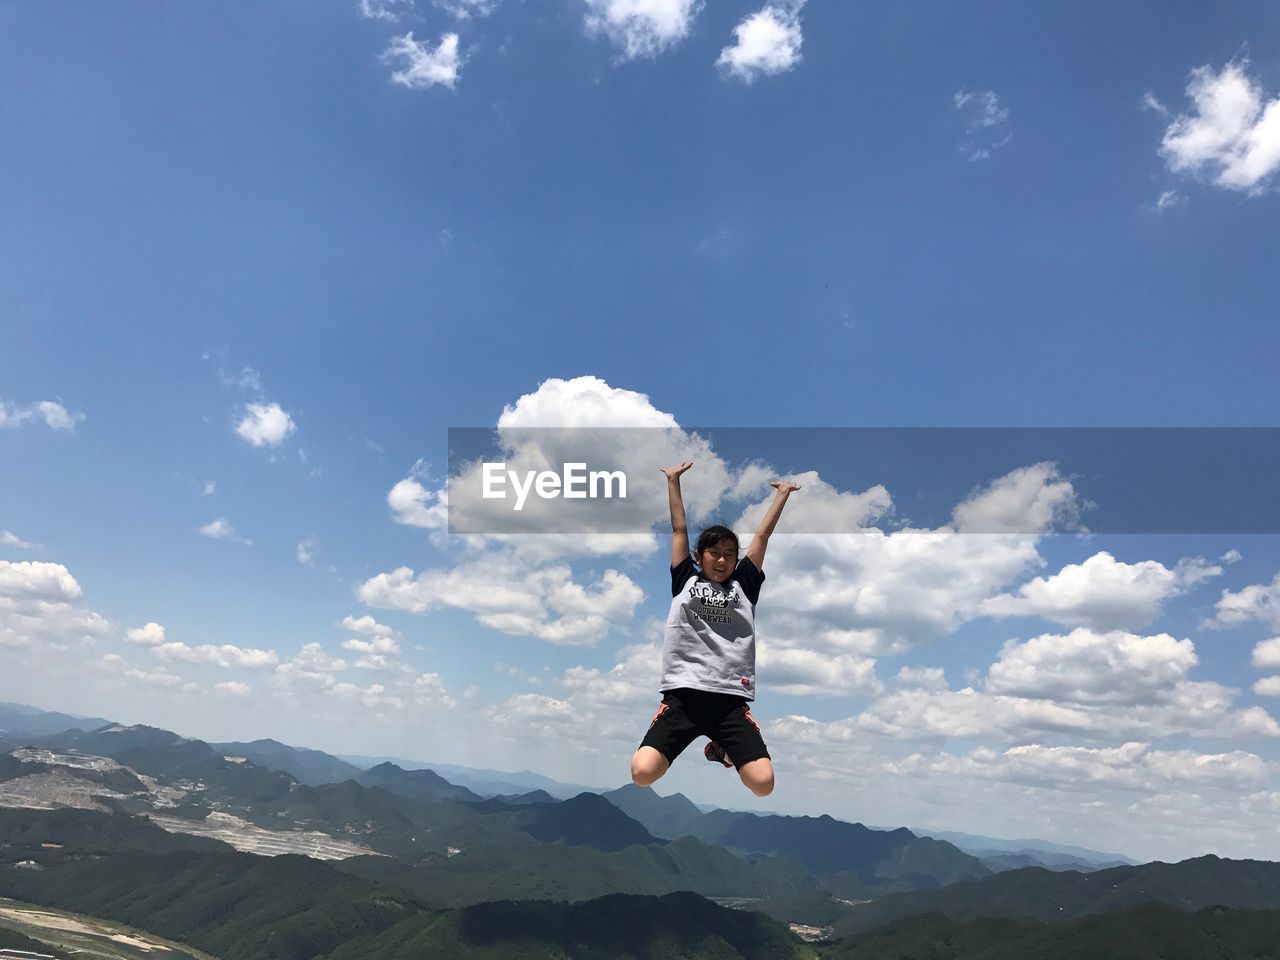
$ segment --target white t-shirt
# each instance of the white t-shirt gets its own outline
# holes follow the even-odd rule
[[[721,584],[702,577],[690,556],[671,568],[673,597],[664,632],[663,660],[660,691],[688,688],[755,699],[755,643],[754,610],[765,575],[745,555],[738,562],[728,582]]]

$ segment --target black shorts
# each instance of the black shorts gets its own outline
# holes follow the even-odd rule
[[[737,696],[683,688],[664,692],[660,709],[653,718],[641,745],[656,748],[671,764],[696,737],[706,736],[721,746],[738,769],[749,762],[770,756],[761,734],[761,728],[750,713],[749,701]]]

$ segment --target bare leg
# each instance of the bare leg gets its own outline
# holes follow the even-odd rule
[[[762,797],[768,796],[774,789],[774,774],[771,762],[768,758],[761,758],[744,764],[739,770],[739,776],[743,783],[756,795]]]
[[[670,766],[669,762],[663,754],[655,748],[647,745],[639,747],[631,761],[631,770],[633,782],[639,786],[647,787],[663,776]]]

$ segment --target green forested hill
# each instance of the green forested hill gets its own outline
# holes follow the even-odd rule
[[[635,844],[662,844],[639,823],[603,797],[592,793],[583,793],[570,799],[557,803],[524,805],[520,810],[518,821],[527,834],[542,842],[553,842],[588,846],[605,851],[618,851]]]
[[[177,853],[160,855],[126,852],[109,857],[59,864],[37,872],[0,867],[0,895],[118,921],[206,951],[226,960],[311,960],[326,956],[380,960],[385,957],[455,958],[584,957],[686,958],[690,960],[803,957],[785,928],[768,917],[726,910],[691,894],[658,900],[634,896],[571,905],[549,901],[481,904],[450,913],[436,909],[399,887],[336,869],[330,864],[295,856],[264,858],[238,853]],[[634,952],[618,952],[622,943]]]
[[[126,852],[103,858],[63,863],[38,872],[0,867],[0,895],[117,921],[187,944],[227,960],[310,960],[350,940],[388,928],[422,905],[399,891],[337,871],[327,863],[299,856],[257,857],[248,854],[180,852],[160,855]]]
[[[792,936],[785,927],[766,917],[724,909],[692,894],[672,894],[659,898],[617,895],[577,904],[546,902],[488,902],[438,916],[415,916],[378,935],[343,946],[324,960],[568,960],[792,960],[808,960],[817,954]]]
[[[1086,914],[1121,910],[1146,902],[1162,902],[1183,911],[1196,911],[1208,906],[1223,905],[1238,909],[1280,909],[1280,863],[1248,860],[1228,860],[1211,855],[1171,864],[1156,862],[1084,873],[1031,868],[999,873],[983,880],[958,883],[938,890],[896,894],[853,908],[834,926],[839,937],[873,929],[900,917],[936,911],[958,921],[984,916],[1054,920],[1069,919]]]
[[[413,866],[384,858],[361,857],[339,862],[336,868],[356,875],[383,880],[413,891],[418,897],[433,904],[461,906],[494,899],[528,899],[585,900],[613,893],[660,894],[689,889],[705,896],[726,897],[794,896],[813,891],[813,881],[802,865],[789,857],[758,857],[746,859],[689,837],[663,845],[636,845],[617,852],[605,852],[582,846],[530,843],[522,847],[477,846],[452,857],[427,860]]]
[[[1191,914],[1163,904],[1146,904],[1118,912],[1053,923],[984,917],[955,922],[938,913],[899,919],[883,927],[821,947],[823,960],[1057,960],[1277,960],[1280,956],[1280,910],[1244,911],[1212,906]]]
[[[70,809],[38,810],[19,808],[0,808],[0,864],[33,858],[45,864],[56,864],[68,859],[100,857],[128,850],[158,853],[186,850],[225,852],[231,850],[226,844],[214,839],[166,832],[144,817]]]
[[[467,848],[474,845],[499,843],[513,845],[536,843],[515,823],[520,808],[510,808],[488,815],[463,802],[416,799],[399,795],[379,787],[365,787],[351,780],[314,787],[298,785],[287,795],[255,806],[244,814],[264,827],[275,828],[296,825],[318,830],[340,837],[349,837],[386,854],[413,861],[427,854],[444,855],[448,848]]]

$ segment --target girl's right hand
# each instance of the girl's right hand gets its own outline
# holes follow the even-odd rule
[[[665,474],[670,481],[676,479],[681,475],[692,467],[693,461],[686,461],[677,466],[661,468],[661,472]]]

